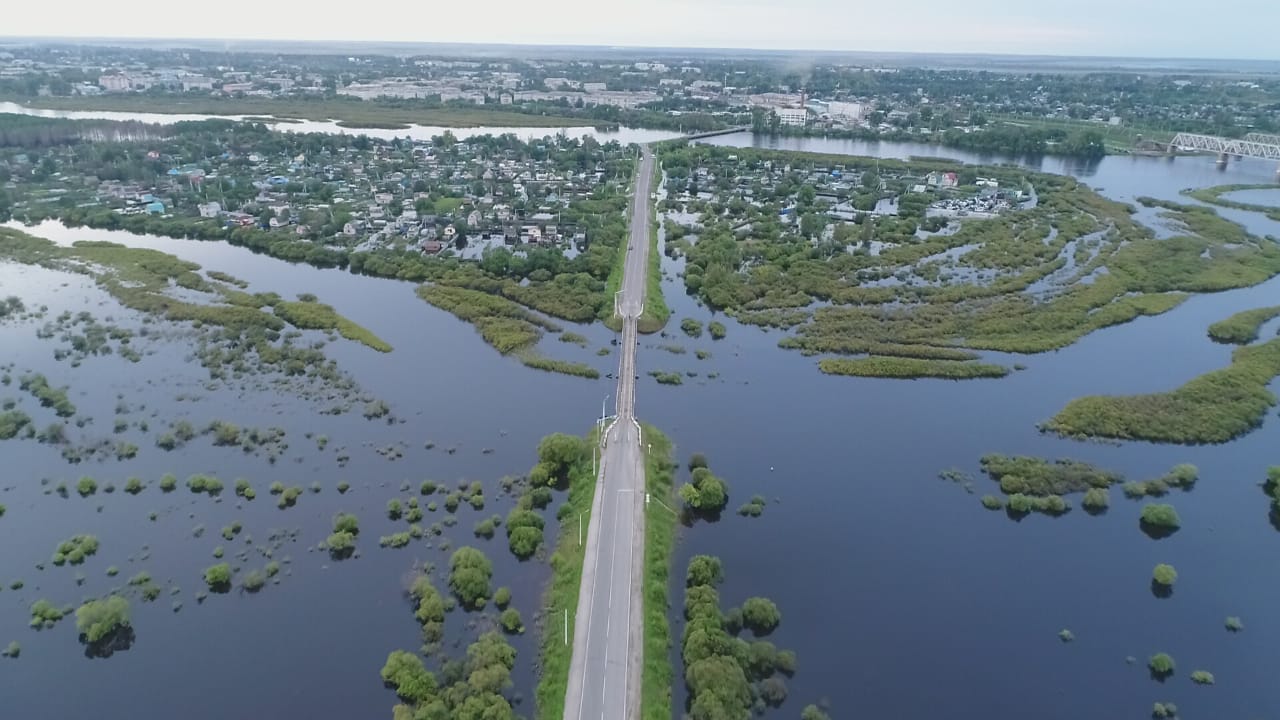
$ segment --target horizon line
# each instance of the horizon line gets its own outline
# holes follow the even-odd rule
[[[0,45],[13,42],[67,44],[113,47],[113,43],[220,43],[228,45],[264,43],[379,45],[466,47],[482,48],[581,49],[616,52],[635,51],[699,51],[805,55],[917,56],[925,57],[1040,59],[1080,60],[1165,61],[1230,63],[1234,62],[1275,64],[1280,71],[1280,59],[1256,57],[1193,57],[1138,55],[1036,54],[1009,52],[988,52],[950,51],[763,48],[724,46],[593,44],[563,43],[529,43],[417,40],[254,38],[184,37],[174,36],[105,36],[9,35],[0,33]]]

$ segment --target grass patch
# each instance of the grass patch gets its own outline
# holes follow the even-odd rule
[[[653,378],[660,384],[671,385],[681,385],[683,382],[683,378],[679,372],[668,372],[655,370],[648,373]]]
[[[1228,344],[1246,345],[1258,339],[1260,329],[1263,324],[1280,315],[1280,305],[1243,311],[1235,314],[1224,320],[1210,325],[1208,332],[1209,337],[1216,342]]]
[[[669,656],[672,640],[668,621],[669,607],[669,577],[676,532],[677,517],[669,508],[675,507],[673,447],[669,439],[653,426],[645,424],[643,428],[643,441],[651,446],[646,456],[646,489],[653,500],[647,505],[645,519],[645,546],[643,659],[641,694],[641,720],[668,720],[671,716],[673,669]]]
[[[1126,396],[1090,396],[1073,400],[1041,428],[1064,436],[1106,438],[1188,444],[1223,443],[1244,435],[1259,426],[1277,399],[1267,388],[1267,384],[1280,373],[1280,342],[1279,338],[1261,345],[1241,347],[1235,350],[1229,367],[1202,375],[1169,392]]]
[[[998,365],[961,361],[890,357],[870,357],[857,359],[839,358],[829,358],[818,361],[820,370],[825,374],[867,377],[907,379],[919,378],[966,379],[1003,377],[1009,373],[1009,369]]]
[[[560,618],[566,610],[570,618],[576,618],[585,548],[577,543],[580,515],[585,529],[590,521],[596,481],[589,456],[583,455],[569,468],[569,491],[567,499],[558,512],[559,528],[555,550],[548,559],[552,570],[552,578],[544,593],[542,602],[545,613],[541,630],[541,676],[536,689],[537,717],[543,720],[563,720],[568,676],[572,655],[572,644],[565,645]],[[587,436],[587,447],[598,441],[594,428]]]
[[[542,337],[542,330],[559,331],[558,326],[538,316],[514,301],[478,290],[445,285],[421,285],[416,290],[417,295],[423,300],[475,326],[486,343],[505,354],[532,346]]]
[[[557,338],[559,342],[576,344],[582,347],[586,347],[588,343],[587,337],[571,331],[567,331],[560,334]]]
[[[596,379],[600,378],[599,371],[592,367],[583,363],[573,362],[548,358],[534,354],[528,353],[519,355],[521,363],[528,367],[535,369],[591,379]]]
[[[1273,220],[1280,221],[1280,207],[1241,202],[1227,199],[1221,196],[1229,193],[1248,190],[1276,190],[1276,184],[1230,184],[1204,188],[1182,190],[1183,194],[1205,203],[1236,209],[1263,213]]]
[[[1052,461],[1036,457],[989,454],[981,458],[981,469],[1000,485],[1002,492],[1009,494],[1018,493],[1037,496],[1058,495],[1087,491],[1092,488],[1106,488],[1123,480],[1122,474],[1104,470],[1084,462],[1067,459]]]
[[[658,245],[658,230],[659,224],[656,205],[649,202],[650,220],[650,233],[644,310],[637,322],[637,331],[641,333],[650,333],[659,332],[666,324],[672,314],[664,299],[661,279],[661,255]],[[660,178],[660,172],[655,170],[651,186],[642,190],[649,196],[653,193]]]
[[[356,323],[340,315],[329,305],[312,301],[279,301],[274,306],[275,314],[293,326],[304,329],[335,330],[344,338],[361,343],[379,352],[391,352],[393,348],[370,331]]]

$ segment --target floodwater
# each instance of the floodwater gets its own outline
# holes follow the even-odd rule
[[[1280,187],[1273,189],[1255,189],[1236,191],[1225,193],[1222,197],[1227,200],[1264,206],[1280,208]]]
[[[636,412],[674,438],[681,463],[700,450],[730,485],[731,503],[722,520],[682,528],[671,588],[673,637],[680,638],[683,571],[691,554],[716,554],[725,561],[724,608],[757,594],[776,600],[784,620],[769,640],[798,652],[799,668],[778,717],[795,717],[804,704],[829,700],[833,717],[1107,718],[1148,716],[1153,701],[1173,701],[1188,718],[1273,718],[1280,708],[1267,674],[1280,626],[1272,607],[1280,585],[1268,548],[1279,542],[1260,483],[1280,457],[1276,417],[1235,443],[1201,447],[1084,443],[1040,435],[1035,426],[1080,394],[1162,391],[1229,362],[1230,348],[1209,342],[1205,326],[1236,311],[1278,302],[1280,279],[1243,290],[1196,297],[1168,314],[1100,331],[1057,353],[991,357],[1028,368],[997,381],[895,381],[823,376],[812,359],[775,347],[782,333],[726,322],[725,340],[683,338],[678,320],[714,318],[681,291],[678,262],[664,258],[664,292],[674,312],[668,338],[642,338]],[[375,538],[407,526],[387,520],[384,507],[403,481],[481,479],[490,503],[482,512],[460,507],[452,545],[476,544],[495,561],[495,585],[510,584],[530,631],[518,641],[520,713],[532,716],[534,620],[545,569],[511,559],[501,533],[491,542],[470,537],[474,521],[506,510],[495,480],[531,467],[537,440],[552,431],[585,432],[614,384],[532,371],[486,347],[471,327],[417,300],[409,284],[289,264],[225,245],[44,225],[29,231],[55,240],[108,239],[166,250],[284,295],[311,291],[397,348],[387,356],[341,340],[326,349],[370,394],[387,399],[402,424],[318,414],[306,399],[202,390],[203,371],[163,342],[136,367],[115,356],[89,359],[78,370],[50,362],[52,349],[27,326],[0,325],[4,361],[42,369],[53,385],[72,384],[72,400],[97,419],[90,434],[108,436],[117,393],[156,414],[150,434],[125,433],[143,449],[135,461],[70,466],[34,440],[0,443],[6,464],[0,538],[10,549],[0,556],[0,643],[21,640],[22,658],[0,663],[0,695],[14,716],[82,716],[89,706],[105,718],[158,716],[181,706],[185,718],[385,717],[394,699],[376,677],[388,650],[416,648],[420,637],[402,587],[416,559],[444,565],[449,554],[417,542],[402,550],[379,550]],[[1180,532],[1155,542],[1138,531],[1139,504],[1114,491],[1108,514],[1010,519],[977,503],[995,485],[978,474],[978,458],[988,452],[1082,458],[1145,480],[1187,461],[1200,467],[1201,479],[1192,492],[1169,495],[1184,521]],[[183,611],[173,614],[167,594],[151,606],[134,602],[135,645],[105,661],[83,659],[70,618],[46,633],[26,629],[27,607],[42,596],[59,604],[102,592],[140,570],[182,586]],[[1030,161],[1040,170],[1072,173],[1119,201],[1145,194],[1178,201],[1181,188],[1268,181],[1272,167],[1247,161],[1218,170],[1211,159],[1112,157],[1086,165],[1050,158]],[[289,576],[255,596],[212,596],[200,607],[193,597],[216,544],[220,527],[237,518],[260,543],[272,528],[299,528]],[[260,497],[242,510],[186,492],[63,498],[41,495],[38,478],[156,479],[168,471],[252,479]],[[288,428],[290,450],[277,465],[196,439],[184,450],[164,454],[148,440],[163,420],[179,417]],[[129,316],[79,278],[0,264],[0,293],[123,320]],[[360,516],[362,557],[340,563],[305,549],[326,537],[332,515],[346,509]],[[89,579],[78,589],[71,567],[36,570],[58,541],[78,532],[97,533],[104,547],[81,568]],[[617,357],[594,356],[614,336],[607,328],[565,326],[589,337],[587,349],[546,339],[543,351],[611,371]],[[952,149],[808,140],[803,150],[972,158]],[[325,488],[283,513],[263,490],[275,480]],[[1151,568],[1160,561],[1175,564],[1180,578],[1172,598],[1156,599],[1149,590]],[[1157,651],[1174,655],[1179,673],[1162,685],[1148,678],[1144,659]],[[1280,225],[1252,213],[1222,210],[1260,234],[1280,235]],[[744,519],[731,511],[755,493],[770,499],[762,518]],[[697,371],[680,388],[657,385],[648,370]],[[975,494],[936,476],[952,466],[973,474]],[[445,623],[454,638],[478,615],[454,612]],[[1214,672],[1218,686],[1198,688],[1187,677],[1194,668]],[[405,458],[386,461],[373,448],[400,442]],[[1233,636],[1222,627],[1226,615],[1240,615],[1247,629]],[[329,436],[329,450],[317,453],[307,431]],[[674,356],[655,345],[681,342],[690,353]],[[674,715],[686,696],[677,672]],[[110,563],[122,568],[116,582],[102,575]],[[716,144],[751,143],[751,137],[726,136]],[[343,468],[334,459],[343,445],[352,460]],[[354,487],[343,497],[331,488],[343,479]],[[146,542],[152,558],[129,563]],[[1077,638],[1065,645],[1055,635],[1065,627]],[[20,592],[6,589],[19,576],[27,582]]]
[[[656,142],[677,137],[682,133],[672,131],[625,127],[609,130],[598,129],[590,126],[568,127],[497,127],[493,126],[461,127],[430,126],[413,124],[402,129],[352,128],[342,127],[332,120],[323,121],[283,119],[272,127],[287,132],[362,135],[383,139],[408,138],[426,140],[448,133],[461,140],[486,135],[513,134],[525,140],[563,134],[576,139],[591,136],[603,144],[615,140],[622,144]],[[76,119],[99,119],[167,124],[183,121],[199,121],[212,119],[241,120],[248,118],[273,117],[258,115],[221,115],[119,112],[113,111],[75,111],[32,108],[14,102],[0,102],[0,113],[11,113],[45,117]]]
[[[434,563],[436,587],[445,592],[449,552],[417,540],[401,550],[378,548],[377,538],[409,527],[386,516],[387,500],[416,495],[421,481],[482,480],[488,505],[478,512],[461,503],[456,527],[444,529],[454,548],[469,544],[483,549],[495,564],[494,587],[509,585],[529,631],[512,640],[520,655],[515,691],[526,699],[522,712],[531,715],[538,614],[547,573],[545,563],[515,561],[501,529],[492,541],[473,537],[473,524],[494,514],[505,515],[515,499],[500,492],[499,478],[528,472],[540,437],[556,430],[585,433],[610,385],[531,370],[488,349],[471,327],[415,298],[412,285],[289,264],[226,245],[45,225],[28,230],[58,241],[111,240],[162,249],[249,281],[249,291],[313,292],[396,347],[386,356],[340,338],[325,350],[372,395],[387,400],[399,422],[365,421],[359,407],[342,417],[320,414],[328,405],[268,392],[206,391],[207,373],[189,358],[189,349],[175,342],[135,340],[157,351],[134,366],[116,355],[88,358],[79,369],[52,361],[53,345],[36,338],[33,324],[0,324],[3,363],[15,363],[14,385],[0,389],[0,398],[20,398],[16,377],[36,368],[55,386],[71,385],[70,400],[95,421],[84,430],[69,426],[72,437],[125,439],[141,447],[137,460],[69,465],[50,446],[19,439],[0,443],[6,470],[0,485],[0,536],[7,549],[0,557],[0,648],[17,639],[23,647],[20,659],[0,663],[0,694],[13,717],[81,717],[89,710],[106,718],[161,717],[180,706],[189,718],[388,717],[395,699],[377,676],[389,650],[419,648],[421,634],[404,591],[417,563]],[[152,605],[133,600],[134,645],[106,660],[85,660],[71,617],[42,633],[27,628],[28,606],[43,597],[63,606],[106,592],[144,569],[166,590]],[[225,545],[227,561],[245,541],[223,541],[219,530],[237,519],[258,546],[276,529],[298,530],[297,540],[274,553],[293,558],[281,583],[254,595],[213,595],[200,606],[194,600],[215,547]],[[0,263],[0,296],[19,295],[31,307],[48,304],[50,320],[64,309],[138,327],[137,319],[82,277]],[[290,448],[276,465],[201,437],[168,454],[154,446],[154,438],[173,420],[186,418],[199,428],[216,418],[247,427],[284,426]],[[361,557],[339,562],[311,549],[328,535],[333,515],[346,510],[359,516]],[[594,355],[613,335],[603,325],[576,329],[592,341],[587,349],[546,338],[546,354],[591,363],[609,373],[613,359]],[[57,543],[79,532],[98,535],[102,548],[80,568],[47,565]],[[73,488],[83,474],[122,488],[127,477],[138,475],[152,486],[136,497],[118,491],[82,500]],[[497,613],[451,613],[446,623],[450,655],[463,653],[451,640],[471,636]],[[213,472],[227,484],[220,503],[190,492],[180,483],[196,472]],[[278,510],[266,487],[275,480],[306,488],[319,481],[322,493],[306,492],[293,509]],[[111,433],[118,393],[134,410],[124,418],[149,421],[149,432]],[[237,476],[251,480],[259,496],[239,510],[230,485]],[[420,523],[425,528],[447,515],[440,492],[419,501],[441,504]],[[70,498],[42,494],[41,478],[71,485]],[[27,399],[23,404],[41,429],[55,417]],[[161,495],[156,482],[168,471],[179,477],[178,491]],[[405,457],[390,462],[377,449],[399,447]],[[268,561],[254,551],[244,569],[260,568]],[[546,511],[548,541],[555,535],[554,509]],[[330,439],[322,453],[306,432]],[[235,690],[204,694],[210,683]],[[105,577],[109,565],[120,567],[119,578]],[[343,480],[352,486],[344,496],[334,489]],[[12,592],[7,585],[20,578],[26,587]],[[87,579],[81,588],[73,580],[78,569]],[[196,525],[206,526],[203,538],[192,537]],[[170,598],[170,583],[182,589]]]

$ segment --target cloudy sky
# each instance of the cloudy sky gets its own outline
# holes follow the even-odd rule
[[[916,0],[889,2],[860,0],[474,0],[465,3],[422,0],[382,0],[376,3],[282,0],[219,0],[213,3],[166,3],[136,6],[132,11],[102,0],[15,1],[3,11],[0,35],[28,36],[283,39],[671,46],[793,49],[1272,59],[1280,57],[1276,36],[1280,7],[1276,0],[1217,0],[1209,5],[1189,0],[1022,0]]]

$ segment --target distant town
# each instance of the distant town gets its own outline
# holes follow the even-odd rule
[[[506,59],[415,56],[314,56],[54,45],[14,45],[0,49],[0,98],[37,107],[77,109],[147,109],[161,106],[160,97],[223,114],[276,107],[284,115],[294,114],[299,105],[341,121],[353,102],[406,109],[426,108],[530,114],[591,124],[620,124],[691,131],[751,125],[758,132],[908,138],[982,150],[1093,155],[1130,149],[1183,130],[1230,137],[1279,130],[1280,78],[1170,72],[1161,74],[1106,72],[1063,74],[844,64],[793,65],[692,55],[688,58]]]

